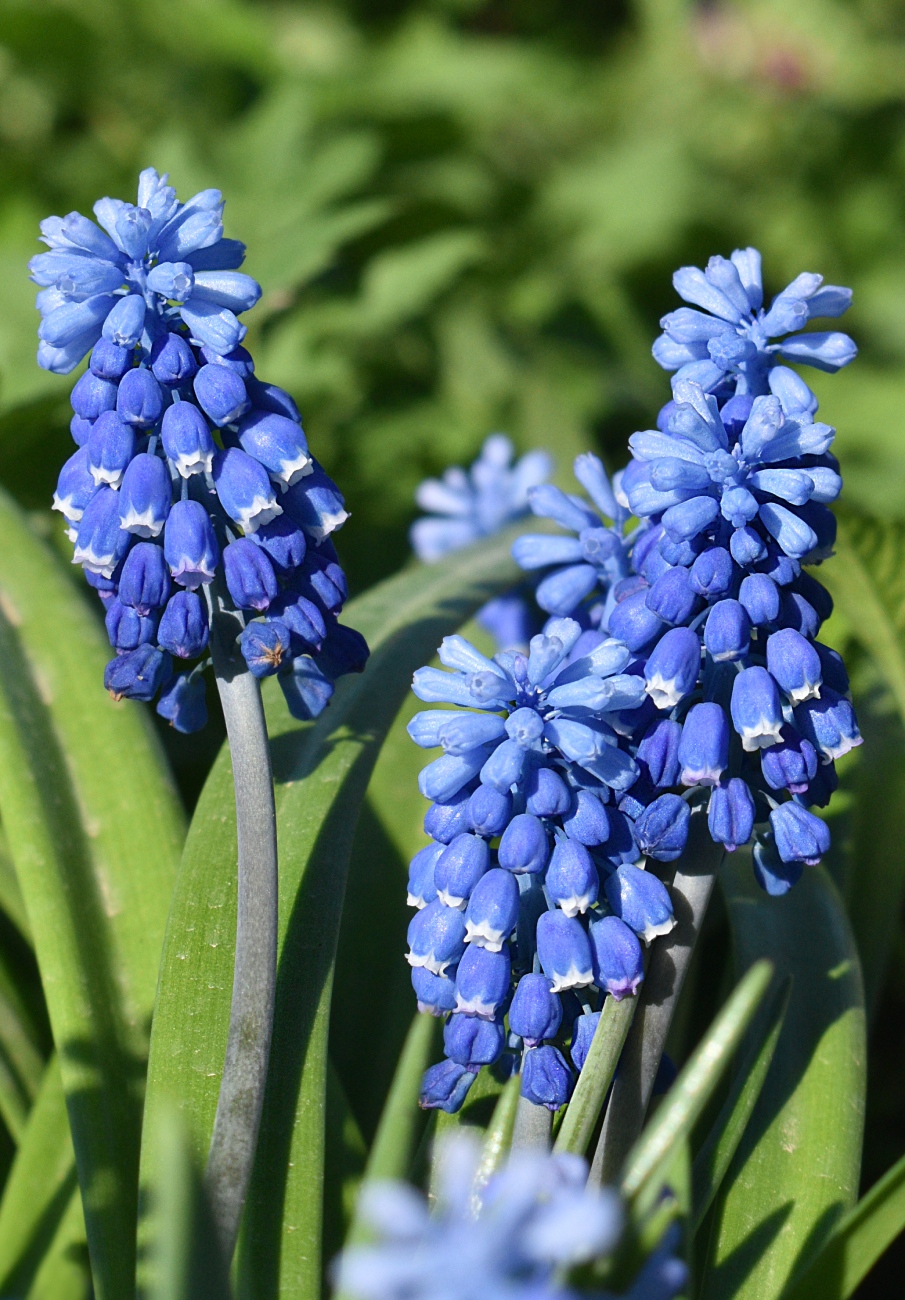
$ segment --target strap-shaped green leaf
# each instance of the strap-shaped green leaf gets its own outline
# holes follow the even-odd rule
[[[776,1300],[793,1274],[815,1254],[857,1196],[862,1138],[865,1085],[865,1022],[861,976],[853,938],[835,888],[821,867],[806,867],[799,883],[783,898],[764,895],[753,878],[748,854],[727,855],[721,878],[726,895],[738,966],[742,971],[764,956],[773,962],[779,979],[793,977],[788,1010],[770,1071],[715,1207],[709,1255],[700,1293],[704,1300]]]
[[[175,864],[184,832],[178,800],[146,717],[138,706],[114,703],[102,688],[103,667],[109,655],[99,621],[50,550],[35,538],[21,512],[0,493],[0,810],[25,903],[59,1056],[83,1194],[96,1292],[103,1299],[130,1296],[134,1288],[134,1223],[141,1100],[149,1018]]]
[[[584,1065],[555,1142],[555,1151],[585,1155],[595,1128],[638,1004],[635,996],[617,1000],[612,997],[607,997]]]
[[[905,1228],[905,1157],[902,1157],[842,1220],[820,1253],[802,1273],[797,1274],[783,1295],[782,1300],[812,1300],[813,1296],[825,1300],[847,1300],[883,1253]]]
[[[312,726],[300,726],[288,717],[274,682],[265,693],[276,785],[280,858],[280,949],[274,1045],[257,1162],[240,1250],[239,1289],[243,1296],[315,1297],[321,1285],[321,1230],[327,1038],[333,965],[352,837],[368,779],[384,736],[409,688],[412,670],[431,658],[442,636],[458,628],[481,602],[510,585],[519,572],[508,554],[515,530],[429,568],[415,567],[369,591],[350,605],[343,619],[366,635],[373,653],[363,676],[341,682],[329,710]],[[227,753],[214,766],[193,819],[168,926],[153,1030],[146,1113],[151,1119],[164,1098],[177,1095],[184,1109],[198,1156],[203,1158],[211,1131],[228,1021],[235,925],[235,841],[233,792]],[[362,970],[361,997],[379,997]]]

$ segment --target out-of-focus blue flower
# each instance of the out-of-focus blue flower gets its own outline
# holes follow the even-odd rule
[[[94,208],[100,227],[76,213],[42,222],[42,238],[51,250],[32,259],[32,277],[42,287],[39,364],[66,374],[90,351],[89,367],[72,389],[72,434],[79,448],[62,469],[53,505],[63,516],[79,562],[105,604],[108,634],[119,659],[107,668],[111,691],[150,701],[165,680],[153,666],[203,655],[208,643],[210,612],[237,610],[246,624],[239,646],[256,676],[276,672],[293,716],[309,720],[326,708],[339,675],[363,669],[368,651],[362,637],[336,622],[348,591],[330,536],[348,518],[340,492],[310,454],[295,403],[282,390],[257,380],[238,316],[256,303],[261,290],[239,270],[245,246],[223,237],[221,195],[210,189],[181,204],[163,176],[150,169],[140,175],[137,205],[104,198]],[[204,725],[203,686],[194,669],[168,686],[159,711],[181,731]]]
[[[362,1300],[525,1300],[569,1300],[577,1294],[569,1280],[570,1270],[607,1257],[619,1245],[625,1216],[617,1192],[588,1186],[586,1163],[578,1156],[521,1151],[513,1153],[485,1187],[477,1185],[479,1148],[466,1137],[456,1137],[438,1152],[437,1198],[431,1210],[422,1194],[404,1183],[377,1183],[365,1188],[359,1210],[371,1236],[370,1244],[349,1247],[339,1259],[334,1278],[337,1292]],[[688,1277],[671,1239],[647,1260],[628,1294],[647,1300],[674,1300]],[[542,1047],[531,1050],[533,1060],[556,1050]],[[465,1069],[447,1062],[446,1074]]]

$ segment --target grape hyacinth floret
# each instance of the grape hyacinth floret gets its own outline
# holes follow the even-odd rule
[[[567,1300],[585,1293],[576,1271],[604,1265],[620,1245],[625,1215],[617,1192],[588,1186],[586,1163],[580,1156],[519,1151],[481,1188],[476,1181],[480,1151],[469,1139],[458,1136],[440,1150],[436,1202],[431,1210],[425,1198],[407,1183],[377,1182],[364,1189],[359,1210],[372,1238],[368,1244],[349,1247],[339,1259],[335,1275],[337,1293],[363,1300],[477,1300],[478,1296],[514,1300]],[[672,1300],[686,1284],[687,1268],[675,1253],[674,1233],[669,1233],[621,1295],[627,1300]],[[603,1297],[599,1284],[590,1294]]]
[[[52,250],[31,260],[41,314],[39,364],[63,375],[90,352],[89,367],[72,389],[74,453],[62,468],[53,504],[66,521],[75,559],[105,605],[107,631],[116,655],[105,672],[105,683],[116,698],[159,699],[158,710],[178,731],[197,731],[207,718],[200,674],[205,667],[212,615],[221,610],[237,612],[244,628],[238,644],[253,675],[278,675],[291,712],[302,720],[317,716],[330,700],[337,676],[363,668],[368,649],[359,634],[337,622],[348,588],[330,535],[348,518],[340,492],[310,453],[295,404],[287,392],[256,378],[253,359],[241,345],[247,331],[237,318],[260,298],[259,285],[240,271],[245,245],[223,237],[221,194],[210,189],[181,204],[164,176],[149,168],[140,175],[137,205],[106,198],[94,206],[100,227],[78,213],[42,222],[42,237]]]

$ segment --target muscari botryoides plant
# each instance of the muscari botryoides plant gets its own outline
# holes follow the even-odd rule
[[[124,1298],[149,1297],[316,1296],[324,1286],[351,1300],[599,1299],[669,1300],[697,1286],[711,1300],[743,1294],[731,1271],[731,1198],[742,1185],[772,1196],[776,1177],[736,1179],[782,1037],[787,1005],[805,1040],[811,963],[832,957],[839,997],[856,977],[842,922],[823,932],[818,958],[803,940],[795,991],[775,978],[776,952],[748,944],[743,976],[674,1078],[663,1051],[724,852],[750,858],[763,900],[725,876],[731,924],[782,931],[797,881],[824,910],[837,908],[820,872],[837,760],[860,742],[842,659],[817,639],[832,601],[807,568],[830,557],[841,476],[813,394],[792,364],[836,370],[856,355],[848,336],[805,328],[846,310],[851,294],[803,274],[764,308],[758,255],[751,248],[675,276],[685,306],[667,316],[653,354],[674,379],[656,428],[632,436],[630,464],[611,478],[592,452],[574,462],[582,495],[552,485],[552,458],[491,436],[474,465],[422,485],[412,543],[423,562],[358,598],[340,623],[347,587],[332,536],[348,517],[340,492],[311,454],[293,398],[256,374],[241,319],[261,297],[238,241],[224,237],[221,194],[205,190],[186,202],[151,168],[141,175],[136,204],[101,199],[93,221],[76,213],[41,224],[46,250],[31,261],[41,315],[39,364],[62,376],[88,361],[72,390],[74,444],[53,498],[109,640],[106,703],[77,677],[78,661],[99,665],[98,621],[55,575],[56,558],[1,500],[0,812],[27,908],[17,923],[37,956],[57,1049],[36,1102],[23,1115],[0,1076],[0,1111],[21,1145],[0,1204],[1,1293]],[[443,750],[421,773],[426,841],[410,863],[408,955],[417,1006],[378,1124],[360,1132],[346,1078],[329,1062],[332,973],[342,921],[402,903],[345,889],[356,816],[413,674],[421,710],[407,724],[418,746]],[[222,703],[228,738],[195,812],[173,898],[141,868],[155,841],[130,835],[152,802],[161,846],[178,824],[163,760],[130,701],[146,702],[183,734],[205,726],[209,667]],[[796,1248],[761,1295],[804,1296],[846,1266],[845,1296],[890,1236],[856,1237],[889,1190],[855,1211],[853,1191],[821,1238],[813,1209],[764,1251]],[[70,677],[46,653],[41,582],[53,587]],[[392,1035],[388,999],[373,989],[374,1035]],[[517,535],[529,512],[548,521],[545,532]],[[461,633],[476,613],[487,652]],[[148,1069],[146,1023],[160,960]],[[836,1071],[858,1055],[853,1028]],[[106,791],[103,818],[91,814],[94,789]],[[440,634],[439,665],[420,668]],[[110,801],[110,748],[120,772]],[[43,1173],[52,1141],[60,1171]],[[104,743],[92,751],[92,708]]]

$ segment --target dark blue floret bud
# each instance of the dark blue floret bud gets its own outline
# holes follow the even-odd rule
[[[812,743],[790,727],[783,726],[781,741],[761,753],[761,769],[765,780],[770,787],[777,790],[785,788],[794,794],[805,794],[818,769],[818,754]]]
[[[241,651],[252,674],[260,679],[274,674],[284,667],[290,656],[290,630],[278,619],[270,619],[266,621],[252,621],[244,629],[239,640]]]
[[[68,523],[77,523],[82,517],[85,508],[99,489],[89,468],[89,455],[87,447],[82,447],[70,456],[61,470],[53,500],[53,509],[61,512]]]
[[[708,600],[715,600],[727,595],[731,591],[734,579],[734,568],[731,554],[723,547],[709,547],[696,557],[690,569],[690,580],[693,590]]]
[[[778,853],[784,862],[801,861],[808,865],[816,865],[830,847],[830,832],[825,822],[795,801],[790,800],[771,811],[770,823]]]
[[[445,974],[448,967],[457,965],[465,950],[466,923],[463,913],[458,910],[444,906],[438,899],[416,913],[409,925],[407,935],[409,945],[408,962],[414,967],[424,967],[433,973],[439,975]]]
[[[213,581],[219,559],[219,549],[208,513],[200,502],[189,499],[178,501],[173,505],[167,518],[164,534],[164,552],[172,576],[177,583],[191,590]]]
[[[535,1105],[543,1106],[555,1113],[568,1101],[571,1094],[573,1081],[571,1071],[559,1050],[549,1044],[528,1050],[525,1056],[522,1069],[521,1095]]]
[[[424,832],[437,842],[448,844],[458,835],[474,827],[470,817],[469,802],[471,795],[471,786],[466,786],[446,802],[435,802],[425,815],[423,824]]]
[[[300,423],[301,419],[297,405],[289,393],[276,385],[260,381],[256,378],[246,379],[246,389],[253,406],[257,409],[272,411]]]
[[[539,817],[550,817],[565,814],[571,806],[571,792],[559,775],[549,767],[538,767],[528,774],[525,784],[526,806],[528,812]]]
[[[338,488],[314,458],[312,460],[313,471],[291,487],[282,495],[281,502],[286,512],[315,542],[319,543],[342,525],[349,516],[344,506],[344,500]]]
[[[225,451],[215,453],[213,463],[213,476],[220,501],[227,514],[241,526],[246,533],[252,533],[263,524],[268,523],[282,512],[282,507],[277,504],[272,484],[264,467],[239,448],[230,448]]]
[[[582,1014],[575,1019],[573,1026],[570,1053],[573,1066],[580,1072],[584,1066],[599,1023],[601,1013],[596,1012]]]
[[[221,427],[235,422],[250,408],[243,380],[229,368],[218,365],[207,364],[200,368],[194,378],[193,389],[198,403],[214,424]]]
[[[678,749],[682,731],[681,723],[673,719],[660,719],[653,722],[646,731],[639,745],[637,757],[643,774],[647,775],[654,787],[667,788],[679,783],[680,768],[678,756]]]
[[[463,909],[475,886],[490,866],[490,853],[486,841],[473,834],[464,833],[457,836],[443,851],[438,859],[435,870],[435,881],[439,897],[443,903],[451,907]]]
[[[120,601],[125,605],[133,607],[139,615],[147,616],[154,610],[162,608],[168,600],[171,586],[169,574],[161,547],[150,543],[139,543],[132,548],[125,560],[120,578],[118,594]]]
[[[608,625],[611,635],[624,643],[632,653],[638,653],[651,643],[664,629],[665,625],[647,606],[647,591],[641,590],[624,598],[609,614]]]
[[[577,917],[568,917],[560,909],[542,913],[537,922],[537,950],[543,971],[552,983],[552,992],[592,985],[594,977],[590,945],[586,931]]]
[[[668,793],[660,796],[647,806],[635,821],[635,836],[639,849],[645,854],[659,861],[667,862],[676,860],[684,850],[688,836],[690,810],[687,802],[677,795]]]
[[[442,843],[432,843],[419,850],[412,859],[409,866],[407,904],[420,909],[435,900],[437,896],[434,874],[436,862],[443,850]]]
[[[151,371],[159,383],[169,387],[177,387],[187,382],[193,378],[198,368],[191,348],[186,340],[178,334],[168,332],[158,337],[152,348],[150,360]]]
[[[326,635],[326,624],[320,610],[310,601],[303,597],[281,596],[271,603],[270,615],[280,620],[291,631],[293,651],[299,653],[319,649]]]
[[[456,1011],[490,1020],[494,1020],[509,993],[511,973],[510,956],[506,945],[498,952],[472,943],[468,945],[459,962],[456,978]]]
[[[176,657],[188,659],[200,655],[208,644],[209,628],[206,607],[194,591],[177,591],[169,600],[161,618],[158,630],[158,644]]]
[[[156,615],[143,617],[134,609],[124,605],[117,596],[108,602],[105,617],[105,625],[110,643],[120,655],[133,650],[141,645],[153,642],[156,636],[158,619]]]
[[[834,607],[832,597],[825,587],[809,573],[803,571],[795,580],[795,591],[806,599],[817,615],[818,619],[822,622],[830,618]]]
[[[120,562],[125,556],[132,542],[130,534],[121,529],[119,516],[120,494],[105,486],[98,490],[86,507],[79,523],[73,562],[80,564],[89,571],[110,578]]]
[[[590,937],[596,985],[619,1000],[628,995],[634,995],[644,978],[643,956],[639,939],[631,928],[618,916],[606,916],[590,924]]]
[[[796,591],[788,591],[783,594],[779,623],[781,627],[793,629],[809,640],[813,640],[820,630],[821,622],[815,609],[806,598]]]
[[[285,489],[293,485],[312,471],[312,461],[304,434],[299,424],[281,415],[268,412],[251,411],[239,422],[238,435],[240,444],[245,451],[265,466],[272,478]]]
[[[444,1060],[425,1071],[418,1103],[422,1109],[438,1109],[450,1114],[456,1114],[461,1108],[468,1093],[477,1075],[464,1067],[450,1060]]]
[[[671,709],[693,690],[698,678],[701,656],[700,643],[696,634],[688,628],[673,628],[664,634],[651,653],[645,666],[646,689],[656,707],[662,709]]]
[[[266,552],[277,569],[281,571],[287,571],[301,566],[305,559],[307,547],[306,535],[302,529],[286,515],[282,514],[264,525],[260,525],[252,535],[252,540]]]
[[[755,666],[743,670],[734,680],[731,698],[731,711],[734,728],[741,737],[743,748],[747,751],[755,751],[777,743],[781,738],[783,719],[780,697],[775,680],[764,667]]]
[[[686,623],[700,606],[700,599],[691,582],[689,571],[681,566],[668,570],[656,579],[647,593],[646,600],[647,608],[665,623],[672,625],[680,625]]]
[[[366,640],[356,629],[348,627],[328,618],[326,621],[327,633],[318,656],[321,666],[326,674],[335,680],[346,674],[364,672],[370,653]]]
[[[499,952],[514,930],[519,914],[519,888],[515,877],[509,872],[496,867],[488,871],[478,880],[471,893],[466,911],[466,941]]]
[[[242,346],[236,347],[224,355],[220,355],[210,347],[205,346],[200,349],[201,355],[205,363],[224,365],[237,374],[245,381],[253,377],[255,369],[253,358],[246,348]]]
[[[800,861],[783,861],[778,852],[772,834],[768,834],[756,840],[753,853],[753,870],[758,883],[770,896],[783,896],[795,885],[802,875],[804,864]]]
[[[158,423],[161,417],[164,402],[163,393],[160,386],[149,369],[139,367],[128,371],[120,382],[117,392],[116,409],[119,416],[128,424],[138,429],[147,429]]]
[[[258,612],[266,611],[278,592],[277,580],[267,555],[248,538],[239,538],[226,546],[223,552],[223,562],[227,587],[234,603],[238,609],[252,609]]]
[[[105,338],[101,338],[94,346],[89,363],[91,372],[100,378],[117,385],[127,371],[132,368],[135,362],[135,354],[133,349],[118,345]],[[115,404],[115,395],[110,410]]]
[[[642,870],[628,863],[622,863],[606,881],[604,886],[606,897],[614,913],[619,917],[648,945],[657,936],[669,933],[676,924],[668,891],[661,881],[650,872]]]
[[[467,803],[466,819],[470,827],[478,834],[487,838],[492,838],[503,833],[512,817],[512,796],[507,792],[502,792],[489,785],[479,784],[477,788],[470,796]]]
[[[411,970],[411,982],[416,995],[418,1010],[438,1016],[455,1009],[455,993],[454,972],[445,976],[436,975],[423,967],[416,967]]]
[[[752,835],[755,817],[755,802],[748,785],[740,778],[735,777],[713,788],[708,813],[708,825],[713,842],[724,844],[728,852],[733,852],[740,845],[747,844]],[[775,751],[771,749],[764,754],[771,754]]]
[[[569,811],[563,817],[563,827],[570,839],[589,847],[594,847],[606,842],[610,834],[609,818],[606,810],[596,795],[586,790],[574,791]]]
[[[74,387],[70,396],[71,404],[76,415],[85,420],[97,420],[101,414],[115,410],[117,395],[117,384],[88,371],[78,381]]]
[[[787,694],[794,705],[820,696],[822,683],[822,670],[820,656],[811,642],[793,629],[787,628],[773,633],[768,639],[766,648],[767,668],[781,689]]]
[[[77,447],[81,448],[86,444],[94,422],[83,418],[73,414],[70,421],[70,430],[73,440]]]
[[[586,847],[573,839],[558,839],[555,845],[545,879],[545,884],[550,897],[569,918],[585,912],[597,900],[599,885],[597,869]]]
[[[744,607],[752,624],[756,626],[775,624],[780,615],[781,601],[780,592],[774,580],[765,574],[749,574],[742,581],[739,593],[739,600]]]
[[[498,849],[498,859],[501,867],[516,874],[541,872],[546,867],[549,855],[549,844],[542,821],[528,813],[515,816],[505,830]]]
[[[207,422],[198,407],[187,401],[179,401],[168,407],[164,413],[161,426],[161,440],[164,451],[180,475],[185,478],[211,470],[216,448]]]
[[[319,717],[329,703],[335,691],[335,683],[323,670],[319,662],[307,655],[299,655],[292,660],[289,669],[279,673],[278,680],[291,716],[301,721],[309,721]]]
[[[682,784],[689,786],[718,784],[728,764],[730,731],[727,717],[721,706],[714,702],[702,702],[690,708],[683,725],[678,751]]]
[[[515,991],[509,1011],[509,1023],[511,1031],[520,1036],[527,1047],[537,1047],[543,1040],[554,1038],[558,1032],[562,1021],[562,1005],[559,997],[550,991],[549,981],[546,976],[539,973],[533,973],[522,976]]]
[[[763,559],[767,553],[765,543],[759,534],[749,525],[735,529],[730,540],[730,551],[733,559],[741,568],[746,568]]]
[[[718,601],[710,610],[704,630],[704,644],[708,653],[715,662],[729,662],[745,657],[749,652],[751,627],[748,614],[740,601],[731,598]]]
[[[165,525],[172,504],[172,490],[170,478],[165,463],[159,458],[146,452],[137,454],[131,461],[124,474],[120,491],[120,526],[126,531],[140,538],[158,537]]]
[[[97,486],[105,484],[115,489],[122,483],[124,473],[134,454],[135,438],[133,430],[114,412],[109,411],[97,418],[90,432],[86,443],[89,467]]]
[[[156,711],[178,731],[184,734],[194,733],[203,729],[207,722],[206,692],[203,677],[184,673],[176,676],[170,684],[162,691]]]
[[[106,665],[103,683],[114,699],[129,698],[149,703],[168,679],[172,671],[170,658],[166,653],[145,643],[132,651],[116,658]]]
[[[485,1065],[492,1065],[502,1053],[506,1038],[505,1029],[500,1019],[489,1021],[478,1017],[455,1012],[444,1025],[444,1049],[448,1058],[474,1071]]]

